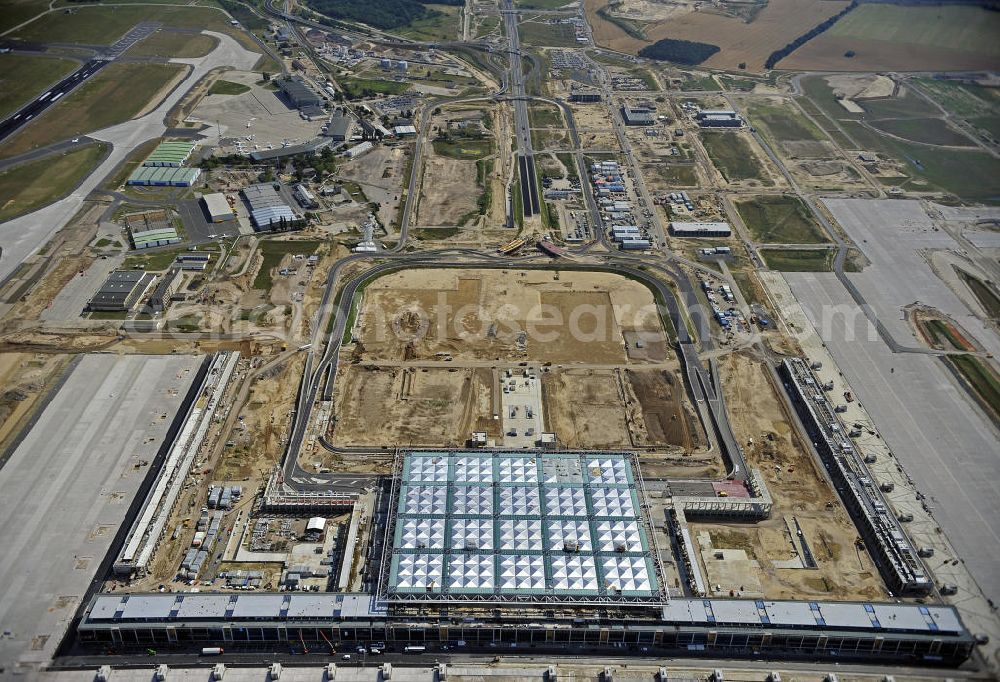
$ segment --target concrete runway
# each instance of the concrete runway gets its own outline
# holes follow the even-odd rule
[[[0,282],[4,281],[27,258],[38,251],[54,234],[67,225],[83,204],[84,200],[126,157],[133,149],[148,140],[161,136],[166,129],[164,122],[166,115],[199,79],[215,68],[227,66],[243,70],[251,69],[261,55],[248,51],[228,35],[212,32],[204,32],[220,40],[218,46],[207,56],[194,59],[172,59],[170,63],[187,64],[193,67],[187,78],[168,95],[155,110],[140,118],[92,133],[87,137],[112,143],[113,150],[94,172],[89,176],[66,198],[40,210],[0,225]]]
[[[795,296],[816,327],[841,370],[874,421],[887,444],[934,509],[934,516],[988,598],[1000,601],[1000,484],[1000,451],[997,432],[968,395],[957,384],[941,360],[931,355],[890,352],[833,273],[784,273]],[[853,318],[838,314],[823,330],[823,309],[857,310]]]
[[[51,658],[110,545],[194,377],[202,358],[194,356],[124,356],[96,354],[84,355],[0,472],[0,545],[5,549],[0,557],[0,625],[12,635],[0,638],[0,670],[26,672],[28,677]]]

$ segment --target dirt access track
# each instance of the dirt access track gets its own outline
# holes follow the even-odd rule
[[[346,347],[355,363],[401,362],[427,360],[464,362],[527,361],[558,364],[584,364],[601,367],[663,363],[673,359],[652,294],[643,284],[610,273],[559,271],[480,270],[457,269],[411,269],[383,276],[370,284],[363,295],[353,337],[359,342]]]

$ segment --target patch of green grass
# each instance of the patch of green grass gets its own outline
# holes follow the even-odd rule
[[[486,215],[491,204],[492,200],[492,177],[494,165],[493,159],[481,159],[476,162],[477,174],[477,184],[482,190],[477,201],[478,215]]]
[[[441,227],[439,228],[419,228],[411,230],[408,235],[414,239],[422,241],[433,240],[444,240],[458,235],[462,230],[458,227]]]
[[[827,272],[832,271],[833,258],[836,253],[834,249],[788,250],[764,249],[759,252],[770,269],[782,272]]]
[[[992,114],[1000,104],[1000,89],[987,87],[971,83],[965,83],[954,80],[921,78],[915,82],[928,93],[936,102],[944,107],[954,115],[965,118],[984,116]]]
[[[0,32],[6,31],[26,21],[48,9],[49,5],[48,0],[4,0],[0,14]]]
[[[392,32],[412,39],[424,41],[445,41],[456,40],[459,36],[461,17],[460,11],[462,7],[451,5],[427,4],[426,8],[432,11],[429,16],[413,21],[408,25]]]
[[[0,59],[0,118],[5,118],[43,92],[49,87],[74,71],[79,65],[74,61],[44,56],[31,56],[16,54],[1,54]]]
[[[315,253],[323,242],[302,240],[292,241],[263,240],[258,246],[263,259],[257,275],[254,280],[252,288],[262,290],[269,290],[273,284],[272,270],[278,266],[283,258],[289,254],[301,254],[307,256]]]
[[[954,366],[971,387],[974,394],[981,403],[993,414],[994,418],[1000,415],[1000,380],[995,372],[984,360],[970,355],[954,355],[947,358]]]
[[[377,79],[363,79],[347,77],[338,79],[338,83],[348,98],[353,99],[369,97],[379,94],[392,95],[399,95],[405,93],[411,86],[405,82],[392,81]]]
[[[216,95],[240,95],[250,91],[250,87],[246,85],[223,80],[220,80],[213,83],[209,90],[209,94]]]
[[[986,312],[989,317],[995,320],[1000,320],[1000,298],[992,287],[976,277],[972,276],[963,270],[958,270],[960,276],[973,293]]]
[[[759,180],[764,186],[770,186],[774,183],[769,179],[749,144],[743,137],[736,133],[712,131],[701,131],[701,137],[702,143],[713,163],[728,182],[735,182],[746,180]]]
[[[929,319],[924,322],[925,327],[931,336],[934,343],[945,349],[956,350],[969,350],[965,343],[956,336],[951,327],[942,320],[936,319]]]
[[[570,47],[577,46],[575,27],[569,24],[552,24],[529,21],[519,24],[519,35],[522,43],[529,45],[545,47]]]
[[[777,106],[760,102],[753,102],[747,105],[747,110],[750,117],[758,126],[763,126],[776,141],[821,141],[826,139],[822,131],[809,120],[795,111],[793,103],[782,106]]]
[[[861,148],[891,157],[900,162],[900,170],[912,179],[901,185],[902,189],[919,189],[924,191],[935,188],[952,193],[963,199],[995,204],[1000,202],[1000,176],[996,172],[996,159],[979,149],[961,150],[930,147],[887,137],[864,127],[855,121],[844,121],[840,123]]]
[[[513,215],[514,221],[519,233],[523,226],[523,201],[520,188],[520,180],[515,180],[511,187],[511,194]]]
[[[815,221],[808,208],[798,197],[788,195],[784,196],[763,196],[748,200],[736,202],[736,208],[755,241],[763,243],[792,244],[826,243],[830,242],[824,235],[822,229]]]
[[[565,125],[563,121],[561,113],[558,108],[553,105],[545,104],[530,104],[528,108],[529,120],[531,127],[548,127],[561,128]]]
[[[681,164],[658,163],[654,164],[645,164],[641,167],[645,177],[654,177],[658,179],[669,187],[692,187],[698,184],[696,171],[693,164]]]
[[[478,160],[490,155],[492,151],[492,140],[488,138],[468,138],[437,139],[433,140],[433,147],[436,154],[449,158],[463,160]]]
[[[134,252],[124,259],[122,269],[133,269],[140,268],[149,271],[157,272],[167,270],[175,261],[177,256],[187,252],[187,248],[174,248],[161,251],[156,249],[153,253],[141,252]],[[201,253],[209,253],[213,256],[209,267],[213,267],[215,260],[221,255],[216,251],[201,251]]]
[[[87,314],[88,319],[99,320],[125,320],[128,315],[128,311],[94,311]]]
[[[681,82],[680,91],[720,91],[721,89],[717,81],[710,75],[699,77],[691,77]]]
[[[0,148],[0,156],[9,157],[126,121],[138,114],[183,67],[171,64],[132,63],[116,62],[107,66],[9,139]]]
[[[892,4],[870,4],[864,3],[840,19],[827,31],[826,35],[841,38],[871,40],[883,43],[895,43],[930,49],[943,48],[995,57],[1000,57],[1000,41],[995,40],[1000,31],[1000,16],[984,8],[969,6],[904,6]]]
[[[102,143],[83,146],[58,156],[49,157],[0,170],[0,223],[44,207],[69,194],[95,167],[106,151],[106,146]]]
[[[547,10],[558,9],[568,4],[573,0],[515,0],[514,5],[519,8],[528,9],[536,9]]]
[[[578,169],[575,155],[567,153],[560,153],[555,155],[566,169],[566,178],[571,181],[579,181]]]
[[[185,58],[195,58],[202,57],[208,54],[214,49],[216,42],[211,36],[200,34],[182,33],[158,30],[129,49],[127,53],[130,56],[143,56]]]
[[[987,116],[968,118],[968,122],[977,128],[987,132],[995,138],[1000,138],[1000,115],[994,116]]]
[[[935,145],[958,146],[971,147],[975,144],[966,136],[953,129],[943,120],[939,118],[918,118],[914,119],[887,119],[871,122],[872,126],[884,132],[916,142]]]

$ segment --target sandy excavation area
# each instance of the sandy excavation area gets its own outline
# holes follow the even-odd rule
[[[743,444],[749,466],[760,471],[775,500],[771,519],[755,524],[692,524],[692,533],[708,532],[711,542],[701,544],[701,558],[717,594],[728,596],[730,590],[742,591],[745,597],[760,593],[770,598],[810,598],[836,600],[879,599],[888,596],[881,579],[864,547],[855,543],[859,536],[840,500],[789,425],[790,416],[763,363],[738,353],[719,358],[726,401],[736,438]],[[797,566],[801,550],[795,537],[796,521],[817,563],[816,569]],[[745,552],[748,572],[728,570],[744,561],[738,553]],[[723,552],[725,559],[716,560],[718,550],[736,550],[736,557]]]
[[[499,270],[430,269],[401,271],[378,279],[366,288],[354,332],[355,345],[345,347],[357,362],[433,360],[477,361],[532,361],[557,364],[582,363],[598,366],[657,363],[672,358],[651,292],[642,285],[620,276],[605,273]]]

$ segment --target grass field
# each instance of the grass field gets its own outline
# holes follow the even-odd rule
[[[4,0],[0,14],[0,32],[8,30],[30,19],[40,13],[48,9],[49,3],[47,0]]]
[[[76,90],[67,96],[0,146],[0,157],[9,157],[76,136],[92,132],[128,120],[140,112],[161,89],[184,68],[178,65],[115,62],[107,66]]]
[[[679,164],[657,163],[655,164],[643,164],[642,169],[643,176],[649,179],[656,179],[668,186],[689,187],[697,186],[697,176],[694,165],[688,164]]]
[[[799,113],[791,103],[780,105],[756,101],[748,104],[747,111],[752,121],[759,126],[763,126],[774,140],[779,142],[788,141],[821,141],[826,139],[825,134],[808,119]]]
[[[253,284],[253,289],[269,290],[272,285],[272,269],[278,266],[284,256],[288,254],[312,255],[323,243],[319,241],[281,241],[265,240],[260,242],[259,247],[263,260]]]
[[[781,272],[828,272],[832,270],[833,259],[836,252],[834,249],[782,250],[765,249],[760,252],[769,268]]]
[[[737,210],[754,239],[761,243],[786,244],[805,244],[829,242],[805,205],[797,196],[764,196],[736,203]]]
[[[995,417],[1000,415],[1000,380],[994,370],[984,361],[973,356],[963,355],[955,355],[948,358],[969,384],[976,395],[992,412]]]
[[[232,36],[249,50],[260,52],[259,46],[243,31],[230,25],[225,13],[213,7],[150,5],[97,6],[76,4],[71,7],[72,13],[56,12],[47,14],[15,33],[12,37],[23,40],[37,42],[62,42],[80,44],[111,44],[121,37],[136,24],[143,21],[160,21],[166,27],[203,29],[226,33]]]
[[[436,154],[449,158],[463,160],[478,160],[490,155],[492,151],[492,141],[489,137],[480,139],[465,138],[451,139],[433,139],[433,147]]]
[[[573,26],[566,24],[552,24],[532,22],[522,22],[519,26],[519,34],[522,42],[529,45],[553,47],[574,47],[578,45],[575,38],[576,34]]]
[[[550,127],[561,128],[565,125],[560,112],[557,107],[547,104],[531,104],[528,108],[529,119],[531,127]]]
[[[163,271],[170,267],[178,255],[186,253],[188,249],[179,247],[165,250],[156,250],[150,253],[133,253],[125,258],[123,264],[122,269],[133,269],[137,267],[156,272]],[[220,253],[216,251],[206,251],[212,255],[212,260],[209,267],[213,267]]]
[[[936,145],[957,146],[970,147],[975,146],[972,140],[947,125],[941,118],[918,119],[885,119],[871,122],[871,125],[884,132],[913,141]]]
[[[427,9],[435,11],[433,15],[427,18],[414,21],[408,25],[392,32],[412,39],[425,41],[454,40],[458,38],[461,26],[461,7],[448,5],[428,4]]]
[[[1000,90],[969,83],[962,83],[958,81],[923,78],[917,80],[918,85],[928,92],[932,98],[955,115],[965,118],[987,116],[994,114],[1000,106]]]
[[[209,94],[218,95],[239,95],[250,91],[250,87],[246,85],[223,80],[220,80],[213,83],[209,90]]]
[[[0,196],[3,202],[0,206],[0,223],[46,206],[68,194],[92,171],[107,150],[104,144],[93,144],[78,148],[61,156],[46,158],[13,167],[0,172]]]
[[[683,81],[680,86],[680,91],[721,91],[718,81],[711,75],[707,75],[699,78],[692,77]]]
[[[204,56],[210,53],[214,48],[216,41],[210,36],[198,34],[180,33],[160,30],[152,34],[132,47],[127,53],[130,56],[142,56],[188,58],[195,58]]]
[[[41,93],[49,86],[57,82],[74,71],[79,65],[74,61],[49,57],[20,55],[16,54],[1,54],[0,59],[0,118],[6,117]]]
[[[375,94],[398,95],[407,91],[410,87],[409,83],[374,79],[361,79],[347,77],[341,78],[336,81],[344,91],[347,97],[353,99],[368,96],[368,93]]]
[[[528,9],[538,9],[545,10],[558,9],[568,4],[573,0],[515,0],[514,5],[519,8]]]
[[[823,70],[868,71],[873,70],[932,71],[967,70],[996,68],[1000,62],[1000,42],[995,38],[1000,32],[1000,14],[979,7],[955,5],[931,6],[905,6],[893,4],[866,4],[860,5],[824,33],[810,41],[780,62],[779,68],[794,70]],[[844,57],[847,51],[854,52],[851,58]]]
[[[993,289],[981,280],[968,274],[964,271],[959,271],[960,276],[973,293],[990,317],[995,320],[1000,320],[1000,299]]]
[[[747,141],[738,134],[728,132],[702,131],[701,138],[704,147],[716,167],[728,182],[735,182],[755,179],[761,181],[764,186],[770,186],[774,183],[767,177],[765,172]]]

